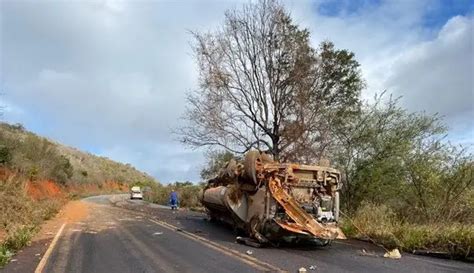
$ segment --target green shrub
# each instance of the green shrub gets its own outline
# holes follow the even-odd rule
[[[79,183],[87,183],[91,184],[109,181],[122,182],[128,184],[134,181],[156,181],[145,173],[138,171],[129,164],[124,164],[112,161],[106,158],[79,151],[79,150],[56,143],[27,131],[20,125],[12,125],[0,122],[0,165],[6,165],[18,171],[32,180],[51,179],[60,184],[67,185],[74,182]]]
[[[444,251],[449,253],[452,257],[459,258],[463,258],[474,257],[473,253],[474,241],[474,226],[470,225],[455,223],[444,223],[436,225],[402,225],[396,232],[397,235],[403,243],[402,249],[409,251],[420,249],[425,250]]]
[[[53,199],[44,199],[46,200],[39,201],[38,209],[39,213],[39,216],[41,220],[48,220],[55,216],[63,204],[63,200]]]
[[[38,228],[34,226],[21,226],[10,231],[8,236],[4,242],[0,244],[0,268],[7,264],[15,252],[28,245],[32,237]]]
[[[391,209],[384,205],[380,205],[364,202],[361,206],[351,218],[345,217],[342,221],[341,225],[343,230],[347,236],[363,239],[370,239],[375,242],[381,244],[389,249],[398,248],[405,251],[422,250],[440,251],[448,253],[452,258],[472,258],[474,246],[474,226],[469,224],[464,224],[453,222],[449,222],[421,224],[407,223],[400,219]]]
[[[28,225],[30,226],[23,226],[19,227],[12,231],[10,231],[10,233],[4,243],[4,246],[12,251],[16,251],[22,248],[23,247],[28,245],[37,228],[36,226],[32,226]]]
[[[6,146],[2,144],[0,144],[0,164],[5,165],[9,163],[10,163],[12,157],[10,149]]]
[[[175,183],[164,186],[156,183],[150,187],[150,191],[145,196],[145,200],[155,203],[164,205],[168,205],[171,192],[173,190],[177,191],[179,200],[179,206],[189,208],[197,208],[201,207],[199,199],[199,193],[202,188],[202,185],[195,185],[190,182],[175,182]]]
[[[33,181],[37,180],[39,172],[39,168],[37,166],[33,165],[34,166],[31,166],[29,170],[27,172],[28,178],[32,181]]]
[[[180,206],[182,207],[191,208],[195,208],[201,206],[199,199],[199,192],[201,189],[199,186],[195,185],[189,185],[178,189],[178,194],[180,198]]]
[[[11,250],[8,249],[5,245],[1,244],[0,247],[0,268],[1,268],[8,263],[8,262],[14,254]]]
[[[167,186],[157,185],[153,187],[152,186],[150,192],[145,195],[145,200],[149,201],[150,202],[163,205],[167,205],[169,202],[169,197],[172,189]]]

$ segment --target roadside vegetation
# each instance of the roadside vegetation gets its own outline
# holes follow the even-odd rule
[[[388,248],[398,247],[404,250],[432,250],[445,252],[456,258],[473,257],[474,195],[474,158],[468,147],[455,146],[448,141],[449,129],[441,117],[423,112],[410,112],[404,109],[398,98],[393,98],[387,90],[367,101],[363,100],[361,94],[366,87],[355,54],[347,49],[339,49],[330,41],[324,41],[315,46],[311,44],[310,32],[294,23],[290,14],[280,2],[271,0],[262,0],[226,12],[224,22],[214,32],[193,32],[193,48],[199,71],[199,87],[188,95],[187,111],[183,118],[188,122],[177,130],[182,142],[191,148],[209,148],[209,165],[202,172],[203,179],[210,178],[230,155],[240,156],[251,149],[261,150],[273,155],[275,160],[313,164],[328,160],[344,173],[344,186],[342,190],[342,209],[346,216],[344,227],[348,235],[358,238],[370,237],[372,241]]]
[[[32,180],[50,179],[55,181],[56,183],[69,186],[72,185],[95,184],[99,187],[104,181],[113,181],[125,183],[130,183],[136,181],[154,181],[154,179],[145,173],[139,171],[129,164],[115,162],[105,157],[101,157],[66,146],[27,131],[21,124],[14,124],[0,123],[0,164],[10,169],[18,172]]]
[[[28,193],[28,182],[24,177],[12,174],[10,175],[5,174],[0,176],[0,262],[0,266],[5,265],[15,252],[28,244],[33,236],[38,230],[41,223],[45,220],[47,220],[54,216],[66,200],[63,195],[51,193],[49,196],[45,195],[44,198],[38,199],[32,198]]]
[[[212,178],[230,157],[240,157],[252,148],[265,151],[281,162],[316,164],[328,160],[344,174],[341,203],[343,214],[342,227],[348,236],[371,241],[389,249],[396,248],[407,251],[424,250],[444,252],[454,258],[472,259],[474,255],[474,159],[471,147],[460,147],[449,142],[449,129],[442,117],[423,112],[409,112],[387,90],[367,101],[360,96],[366,87],[356,55],[348,49],[340,49],[331,40],[312,45],[311,33],[294,22],[285,7],[277,1],[261,0],[227,12],[223,23],[215,32],[193,32],[193,48],[198,69],[199,87],[189,94],[184,126],[176,129],[181,141],[192,148],[208,148],[209,161],[200,174],[204,180]],[[178,191],[181,207],[200,209],[199,196],[202,186],[187,182],[177,182],[163,186],[127,164],[121,164],[58,144],[28,132],[22,126],[1,123],[0,128],[0,165],[14,175],[2,177],[0,188],[1,219],[0,233],[4,238],[0,248],[0,265],[16,250],[27,243],[41,221],[54,215],[64,198],[103,191],[128,190],[129,185],[140,185],[145,191],[145,200],[166,205],[172,190]],[[40,188],[51,181],[66,195],[43,199]]]
[[[342,196],[343,209],[347,214],[345,228],[349,235],[359,238],[369,238],[390,248],[397,247],[405,251],[424,250],[443,252],[454,258],[472,259],[474,247],[474,167],[473,156],[461,147],[455,146],[446,141],[447,128],[440,117],[419,113],[410,113],[400,107],[397,100],[388,99],[384,103],[380,97],[375,99],[375,103],[365,105],[359,117],[353,120],[349,129],[336,135],[343,141],[334,147],[334,163],[346,176]]]
[[[170,198],[170,194],[173,190],[178,193],[179,201],[179,207],[187,208],[193,210],[203,210],[202,206],[199,199],[199,194],[203,187],[202,183],[197,185],[190,182],[176,182],[165,185],[155,183],[146,185],[142,188],[149,189],[145,193],[144,200],[154,203],[164,205],[169,205]]]
[[[15,125],[0,123],[0,267],[6,264],[16,251],[27,245],[38,230],[42,222],[53,217],[68,200],[96,194],[120,192],[128,192],[130,184],[139,181],[146,181],[150,183],[158,183],[151,177],[135,169],[128,164],[119,163],[65,146],[29,132],[20,124]]]
[[[427,222],[422,222],[406,221],[389,207],[384,204],[363,203],[361,207],[349,218],[347,217],[343,219],[342,226],[343,230],[347,236],[369,241],[383,246],[388,249],[398,248],[404,251],[410,252],[417,251],[421,252],[426,251],[430,251],[442,256],[448,255],[453,258],[460,259],[472,260],[472,247],[474,243],[474,225],[467,222],[451,221]]]

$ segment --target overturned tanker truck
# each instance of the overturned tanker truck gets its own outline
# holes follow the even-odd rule
[[[314,242],[324,246],[335,239],[345,239],[344,235],[337,225],[339,214],[339,191],[342,185],[340,172],[335,169],[328,167],[275,162],[269,155],[253,150],[246,154],[242,163],[231,159],[220,171],[218,176],[209,180],[202,193],[201,201],[207,210],[210,219],[229,223],[237,230],[244,232],[249,237],[237,237],[245,243],[257,245],[302,242]]]

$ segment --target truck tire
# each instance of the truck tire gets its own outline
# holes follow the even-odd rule
[[[258,184],[257,178],[256,169],[257,160],[259,160],[260,154],[258,151],[254,150],[248,152],[245,156],[244,165],[244,169],[247,177],[254,185]]]
[[[259,151],[255,150],[251,150],[245,155],[244,164],[244,168],[247,178],[256,185],[258,184],[257,175],[257,165],[266,163],[271,162],[273,161],[270,156],[264,153],[260,153]]]

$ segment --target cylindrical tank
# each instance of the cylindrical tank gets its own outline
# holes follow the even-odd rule
[[[219,207],[223,210],[227,210],[226,199],[226,193],[228,188],[225,186],[219,186],[217,187],[209,188],[204,191],[203,196],[202,203],[206,206]]]
[[[217,187],[209,188],[205,190],[203,194],[202,203],[207,209],[216,214],[221,214],[221,216],[229,217],[235,220],[246,221],[248,208],[247,201],[247,196],[244,194],[237,195],[233,195],[235,198],[231,198],[234,189],[229,186],[219,186]]]

